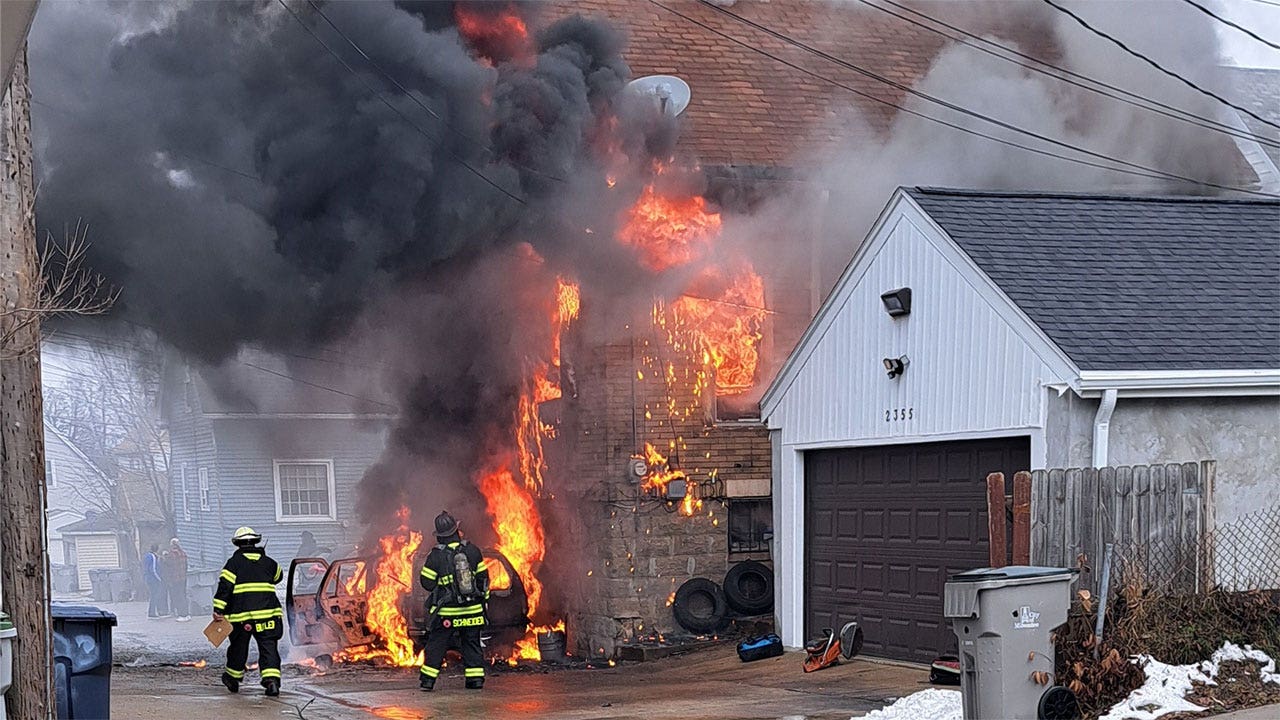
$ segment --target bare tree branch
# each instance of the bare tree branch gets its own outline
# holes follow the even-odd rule
[[[42,280],[40,294],[32,306],[20,306],[9,309],[0,309],[0,315],[12,316],[13,321],[4,324],[4,330],[0,337],[0,357],[13,358],[37,350],[39,342],[18,343],[16,338],[23,336],[23,330],[52,317],[77,315],[81,316],[102,315],[110,309],[119,295],[119,290],[110,286],[104,276],[90,271],[86,266],[86,254],[90,246],[87,240],[88,226],[78,220],[74,229],[68,229],[63,243],[57,243],[50,232],[39,254],[39,273]]]

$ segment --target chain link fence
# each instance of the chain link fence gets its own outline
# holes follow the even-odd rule
[[[1231,592],[1258,590],[1280,590],[1280,506],[1272,506],[1251,513],[1202,533],[1192,544],[1170,540],[1131,544],[1114,548],[1111,587],[1136,584],[1149,594],[1164,595],[1201,594],[1216,590]],[[1100,561],[1094,568],[1101,570]]]
[[[1102,637],[1095,636],[1097,614],[1104,606],[1100,594],[1079,588],[1067,624],[1055,633],[1058,681],[1078,694],[1087,717],[1096,717],[1143,682],[1144,674],[1129,658],[1142,653],[1171,664],[1188,664],[1204,660],[1227,641],[1252,646],[1280,658],[1280,505],[1254,512],[1200,534],[1195,542],[1160,541],[1117,545],[1113,550]],[[1102,574],[1104,561],[1079,557],[1081,571]]]

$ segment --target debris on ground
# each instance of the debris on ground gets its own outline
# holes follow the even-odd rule
[[[963,714],[960,690],[942,690],[930,688],[899,699],[887,706],[871,712],[864,716],[852,720],[962,720]]]
[[[1242,647],[1227,641],[1209,660],[1187,665],[1169,665],[1144,654],[1136,657],[1131,661],[1143,670],[1146,678],[1143,684],[1098,720],[1155,720],[1166,716],[1197,717],[1208,711],[1218,712],[1267,704],[1280,697],[1280,674],[1276,674],[1276,663],[1269,655],[1248,645]],[[1247,677],[1251,680],[1242,682],[1242,677]]]

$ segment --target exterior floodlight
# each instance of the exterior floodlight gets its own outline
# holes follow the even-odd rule
[[[904,355],[897,358],[884,358],[882,362],[889,378],[893,379],[902,375],[909,364],[909,358]]]
[[[911,289],[905,287],[887,292],[881,295],[881,299],[888,313],[892,317],[896,317],[908,315],[911,310]]]

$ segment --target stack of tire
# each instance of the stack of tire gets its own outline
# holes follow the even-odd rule
[[[675,620],[687,631],[698,634],[712,633],[724,629],[732,617],[751,617],[769,613],[773,608],[773,574],[769,567],[757,561],[750,560],[737,563],[730,568],[722,585],[704,577],[692,578],[677,589],[672,607]]]

